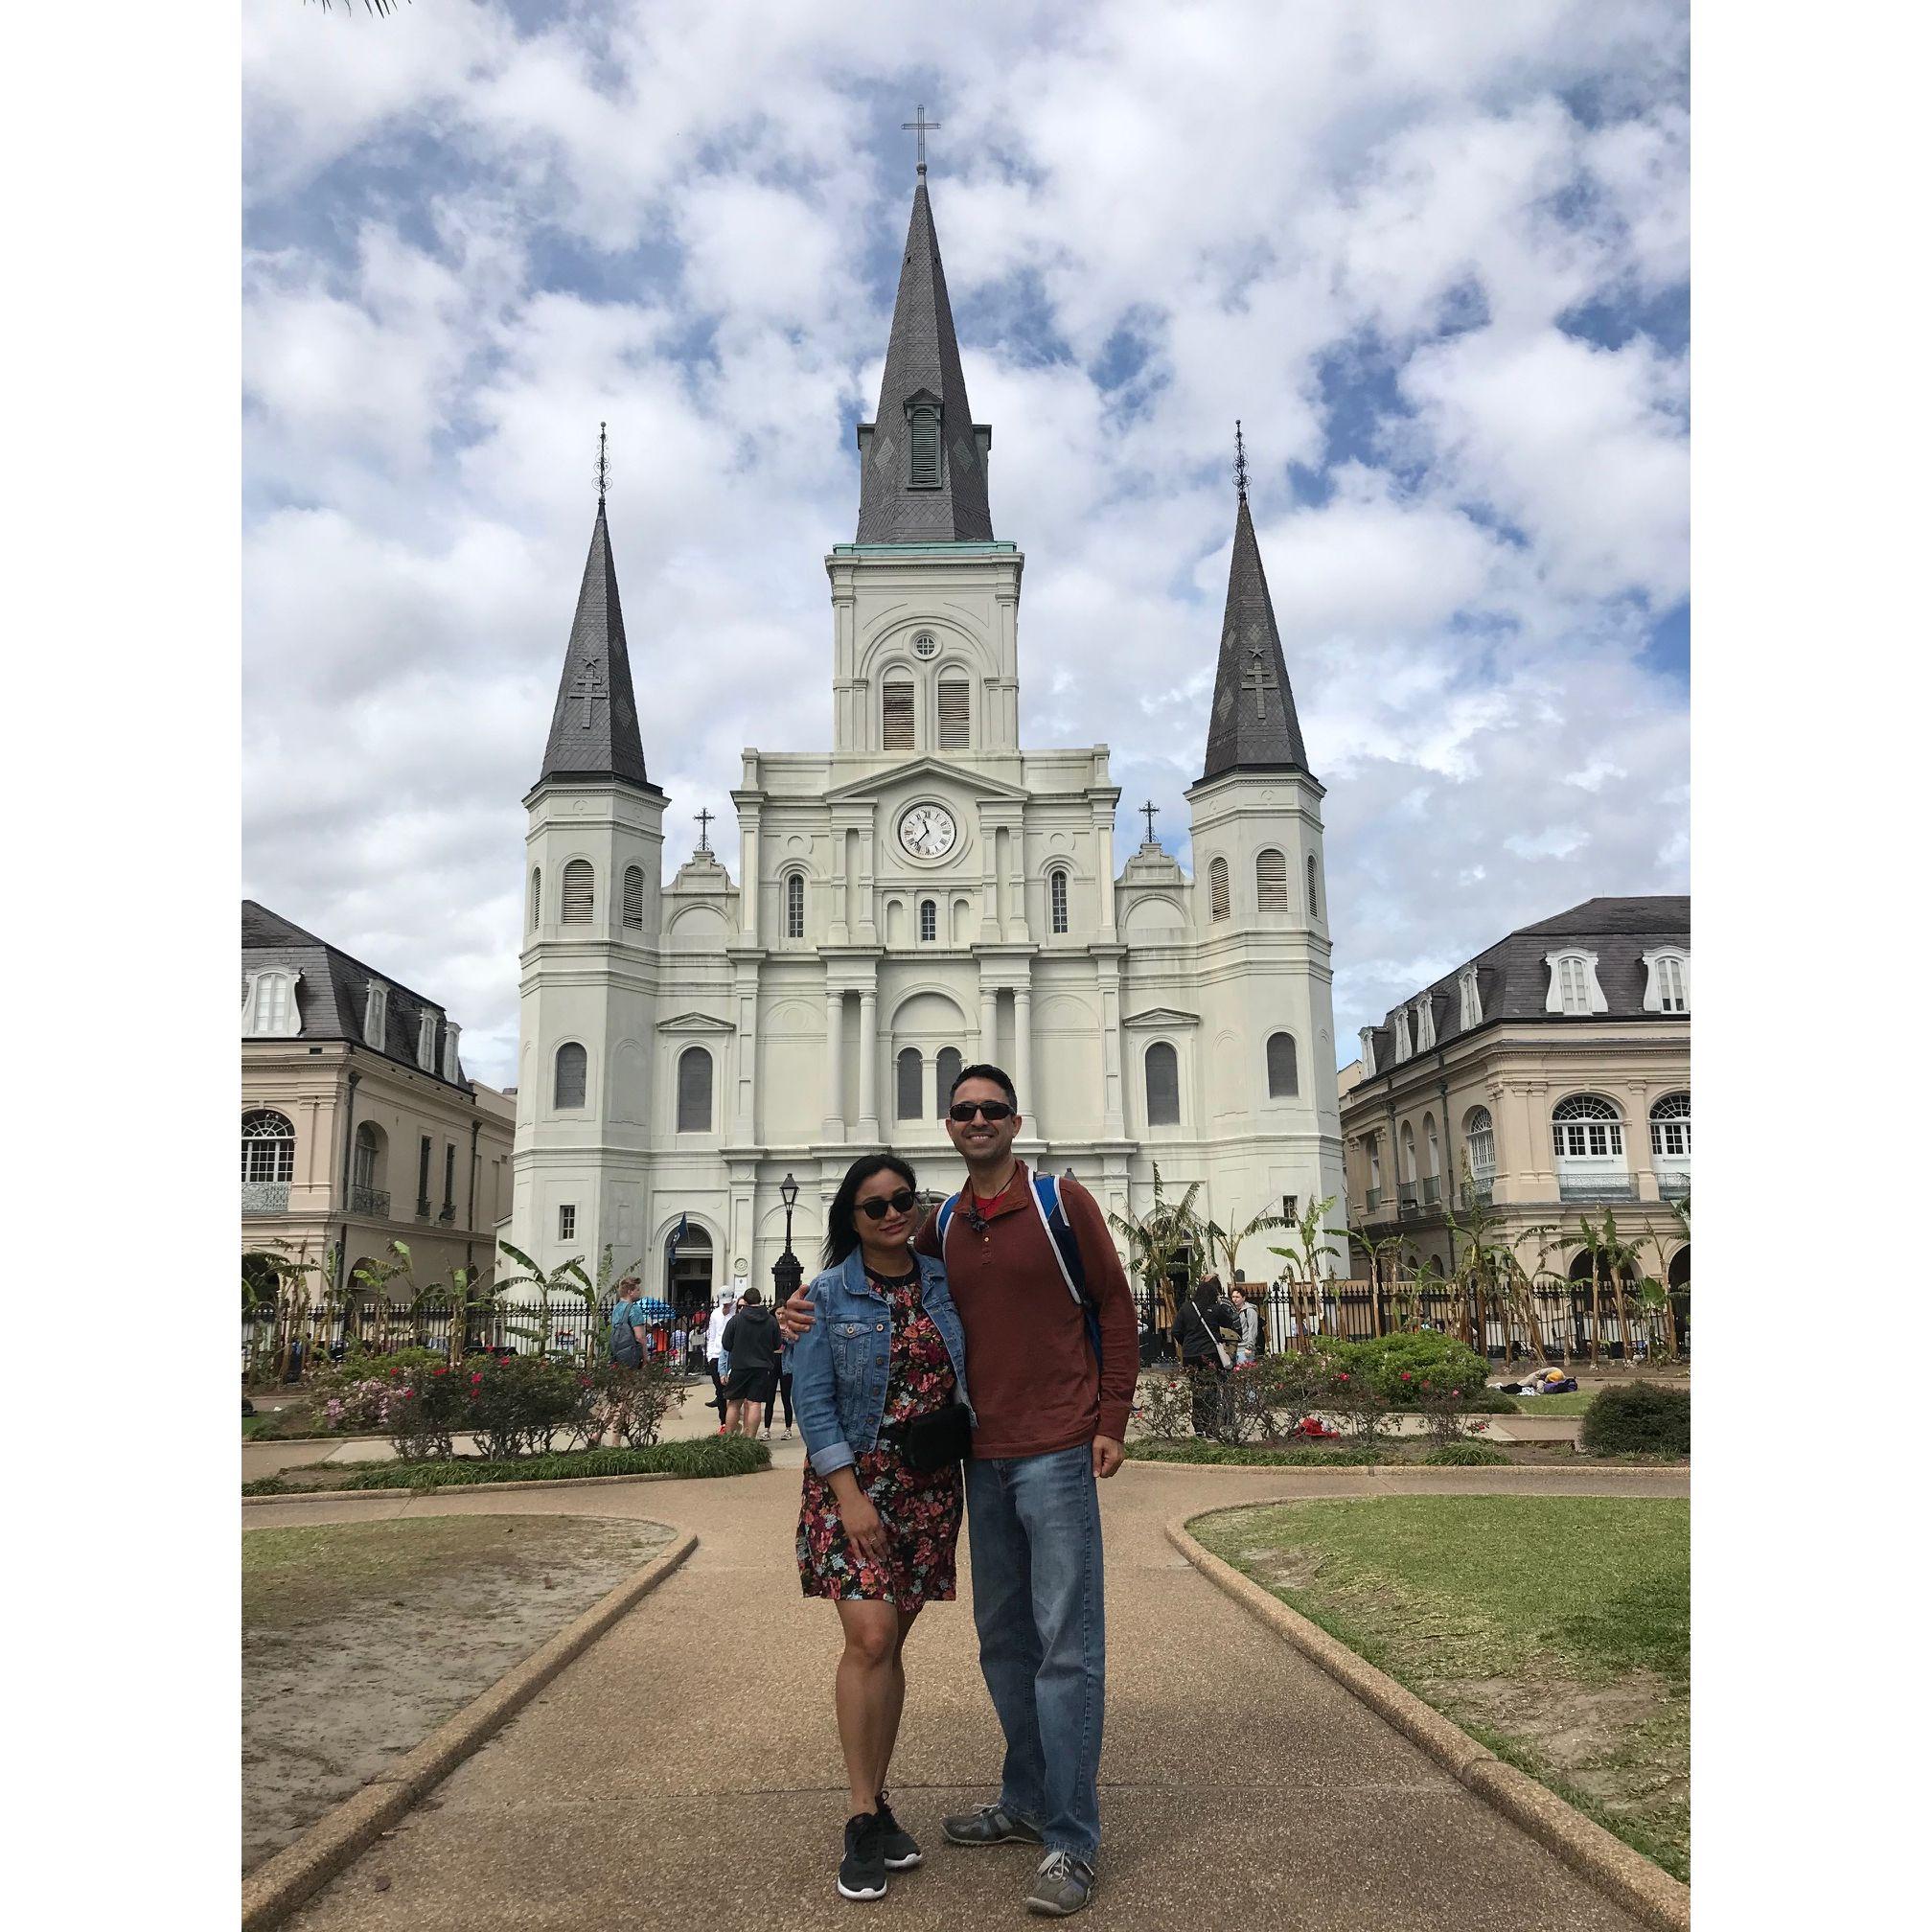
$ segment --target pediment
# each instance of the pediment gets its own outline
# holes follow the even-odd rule
[[[1157,1007],[1124,1017],[1121,1023],[1123,1026],[1131,1028],[1157,1028],[1164,1030],[1179,1027],[1194,1027],[1200,1024],[1199,1015],[1168,1007]]]
[[[656,1022],[656,1031],[677,1034],[729,1034],[735,1032],[734,1024],[701,1012],[691,1011]]]
[[[870,801],[915,779],[931,779],[978,798],[1026,802],[1031,795],[1025,789],[983,774],[970,768],[930,755],[922,755],[875,774],[828,791],[824,795],[832,803]]]

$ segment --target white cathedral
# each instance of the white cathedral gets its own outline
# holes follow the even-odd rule
[[[992,431],[971,416],[922,164],[874,423],[859,425],[860,507],[856,540],[831,549],[833,746],[824,751],[745,751],[737,789],[743,875],[735,882],[705,841],[662,886],[665,795],[648,777],[602,495],[540,772],[529,794],[512,1240],[546,1267],[604,1253],[685,1306],[738,1277],[769,1284],[786,1234],[781,1182],[798,1181],[793,1246],[813,1274],[827,1204],[858,1153],[889,1145],[916,1163],[923,1185],[947,1192],[960,1174],[941,1119],[959,1065],[990,1059],[1014,1077],[1025,1123],[1018,1151],[1036,1168],[1075,1174],[1110,1211],[1136,1213],[1149,1202],[1157,1162],[1167,1193],[1200,1180],[1202,1211],[1226,1226],[1326,1197],[1346,1240],[1322,823],[1244,490],[1241,494],[1203,773],[1188,793],[1194,878],[1149,839],[1116,872],[1116,789],[1105,746],[1027,750],[1019,740],[1021,550],[993,534],[987,482]],[[1256,1242],[1249,1272],[1273,1266]]]

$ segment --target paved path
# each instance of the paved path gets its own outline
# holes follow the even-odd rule
[[[243,1507],[249,1525],[496,1510],[655,1517],[699,1532],[697,1553],[382,1841],[289,1921],[295,1932],[537,1932],[695,1926],[950,1931],[988,1924],[1038,1924],[1021,1906],[1032,1865],[1022,1848],[961,1852],[939,1840],[938,1814],[994,1794],[1001,1741],[979,1678],[967,1602],[929,1610],[908,1650],[910,1687],[893,1781],[897,1808],[929,1854],[878,1906],[847,1905],[833,1889],[844,1797],[831,1716],[834,1613],[800,1596],[790,1552],[798,1478],[780,1470],[730,1481]],[[1165,1541],[1161,1526],[1179,1512],[1289,1496],[1456,1493],[1685,1495],[1689,1477],[1679,1471],[1249,1471],[1131,1464],[1102,1490],[1108,1552],[1110,1673],[1101,1884],[1082,1924],[1091,1932],[1165,1932],[1205,1923],[1329,1932],[1596,1932],[1637,1924],[1197,1575]]]

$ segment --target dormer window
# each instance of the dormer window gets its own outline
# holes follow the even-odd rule
[[[1409,1008],[1397,1009],[1394,1024],[1393,1060],[1398,1064],[1413,1056],[1414,1049],[1411,1033]]]
[[[1483,1024],[1483,1014],[1477,967],[1472,965],[1464,968],[1459,978],[1460,1025],[1461,1030],[1469,1030]]]
[[[461,1029],[454,1022],[445,1022],[442,1077],[451,1084],[460,1084],[461,1076],[458,1044]]]
[[[1690,958],[1688,952],[1677,948],[1663,948],[1644,953],[1642,959],[1646,969],[1646,986],[1643,1003],[1644,1011],[1682,1014],[1689,1010]]]
[[[386,1050],[386,1020],[388,990],[381,982],[371,980],[366,991],[362,1029],[365,1043],[380,1051]]]
[[[908,485],[913,488],[939,488],[941,481],[941,411],[936,403],[917,402],[908,406]]]
[[[420,1016],[416,1056],[419,1067],[426,1070],[434,1072],[436,1065],[436,1016],[431,1012],[426,1011]]]
[[[1545,955],[1551,977],[1545,1011],[1581,1018],[1607,1011],[1608,1003],[1597,978],[1598,954],[1580,950],[1568,950]]]
[[[1377,1072],[1373,1028],[1364,1026],[1359,1031],[1364,1080],[1375,1078]]]
[[[1418,1051],[1433,1047],[1436,1044],[1432,999],[1426,996],[1416,1001],[1414,1008],[1415,1024],[1415,1045]]]
[[[242,1005],[242,1032],[257,1037],[287,1037],[300,1034],[301,1024],[295,990],[301,973],[290,969],[270,969],[251,975],[246,981]]]

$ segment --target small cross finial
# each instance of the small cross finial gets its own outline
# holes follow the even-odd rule
[[[598,456],[596,470],[598,503],[600,510],[604,509],[609,476],[607,443],[607,425],[600,421]]]
[[[701,853],[709,854],[711,849],[708,843],[708,826],[715,816],[705,808],[694,816],[701,826],[701,838],[698,849]]]
[[[915,131],[917,139],[917,172],[922,179],[927,173],[926,133],[939,128],[941,125],[935,121],[927,121],[924,116],[924,104],[917,104],[915,120],[901,125],[903,131]]]
[[[1236,424],[1234,475],[1239,500],[1246,502],[1249,477],[1241,424],[1238,418]]]
[[[598,658],[589,659],[569,691],[570,697],[582,700],[585,708],[580,727],[586,730],[592,728],[593,719],[592,705],[599,702],[609,702]]]
[[[1266,694],[1276,689],[1276,681],[1267,666],[1263,653],[1257,649],[1251,654],[1251,666],[1243,680],[1243,688],[1254,697],[1255,716],[1258,720],[1266,715]]]
[[[1150,798],[1138,811],[1147,820],[1147,838],[1145,842],[1150,846],[1156,843],[1153,818],[1158,815],[1159,809]]]

